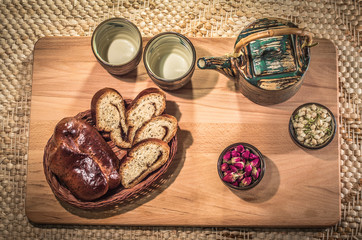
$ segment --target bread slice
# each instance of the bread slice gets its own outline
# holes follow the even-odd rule
[[[141,141],[150,138],[154,138],[162,140],[167,143],[174,137],[177,131],[177,119],[173,116],[166,114],[164,114],[153,118],[147,122],[136,132],[133,144],[136,144]]]
[[[129,127],[128,132],[128,142],[132,143],[134,138],[137,131],[144,123],[148,121],[152,118],[158,116],[162,114],[166,107],[166,98],[164,93],[160,90],[156,88],[148,88],[139,93],[135,99],[131,103],[126,113],[126,121]]]
[[[170,150],[168,144],[161,140],[157,139],[147,139],[142,141],[137,144],[130,150],[126,159],[121,163],[120,168],[121,184],[126,188],[132,188],[141,181],[149,174],[159,168],[164,164],[165,164],[169,156]]]
[[[124,100],[120,93],[114,89],[110,88],[103,88],[96,93],[93,97],[91,103],[91,109],[93,121],[95,122],[96,128],[100,131],[105,131],[110,133],[110,137],[113,142],[118,146],[122,148],[131,148],[131,142],[128,142],[127,139],[128,126],[126,123],[126,110]]]

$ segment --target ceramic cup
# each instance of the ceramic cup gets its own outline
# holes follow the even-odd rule
[[[165,90],[175,90],[181,88],[190,81],[195,68],[196,52],[194,47],[190,40],[181,34],[173,32],[164,32],[153,37],[147,44],[144,50],[144,54],[143,58],[145,67],[150,78],[161,88]]]
[[[123,75],[135,69],[139,63],[142,57],[142,37],[138,28],[131,22],[123,18],[112,18],[107,20],[106,20],[99,24],[94,31],[92,36],[91,43],[92,49],[95,56],[101,65],[109,72],[116,75]]]

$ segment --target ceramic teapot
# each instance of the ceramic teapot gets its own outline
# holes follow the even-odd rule
[[[252,23],[242,30],[237,38],[234,48],[234,53],[220,57],[203,57],[197,60],[197,64],[200,69],[213,69],[218,71],[235,80],[238,89],[248,98],[252,101],[262,105],[266,105],[280,103],[287,100],[295,94],[301,86],[303,77],[308,68],[310,61],[310,53],[309,48],[314,45],[312,42],[312,37],[310,33],[298,28],[295,24],[285,20],[276,18],[263,18]]]

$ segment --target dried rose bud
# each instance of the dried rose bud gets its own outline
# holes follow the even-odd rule
[[[244,177],[245,175],[246,174],[242,171],[244,170],[239,170],[238,173],[238,178],[236,180],[240,182]]]
[[[247,164],[244,169],[245,170],[245,174],[246,176],[250,176],[252,170],[252,166],[249,164]]]
[[[252,180],[252,178],[250,177],[246,177],[241,181],[240,185],[243,186],[247,186],[251,184]]]
[[[235,182],[232,183],[233,186],[239,186],[239,183],[235,181]]]
[[[222,163],[224,164],[221,164],[220,168],[222,172],[226,172],[229,168],[229,165],[226,163]]]
[[[231,158],[231,164],[234,164],[238,162],[241,162],[241,158],[239,157],[235,157]]]
[[[242,180],[244,177],[244,173],[241,173],[239,177],[239,178],[236,179],[236,183],[237,182],[240,184]]]
[[[237,151],[241,153],[245,151],[244,146],[243,145],[239,145],[234,149]]]
[[[229,165],[231,171],[233,172],[237,172],[238,170],[235,166],[231,165]]]
[[[240,157],[240,153],[234,150],[234,151],[231,152],[231,156],[234,157]]]
[[[252,169],[251,175],[255,181],[257,178],[258,180],[259,174],[258,168],[254,167]]]
[[[245,159],[249,159],[250,153],[251,152],[247,150],[242,153],[242,157]]]
[[[243,171],[239,170],[239,171],[232,173],[235,180],[236,181],[238,181],[238,179],[242,179],[244,176],[244,175]]]
[[[235,167],[238,169],[243,169],[245,165],[243,162],[238,162],[234,164],[234,168]]]
[[[249,157],[250,159],[254,159],[258,158],[258,156],[252,153],[251,152]]]
[[[228,171],[224,172],[224,176],[228,174],[231,174],[233,172],[230,170],[226,170]]]
[[[226,174],[222,179],[223,181],[231,183],[235,181],[233,177],[232,173],[228,173],[230,174]]]
[[[250,160],[250,165],[252,165],[254,167],[259,167],[260,165],[260,159],[258,158],[253,159],[251,162]]]
[[[243,177],[243,173],[231,172],[227,174],[223,177],[222,181],[223,180],[227,182],[232,183],[236,181],[238,179],[242,177]]]
[[[227,152],[223,157],[223,160],[227,161],[230,160],[231,156],[231,152]]]

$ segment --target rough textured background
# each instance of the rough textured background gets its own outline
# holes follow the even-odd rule
[[[251,1],[247,0],[205,0],[201,1],[185,0],[107,1],[61,0],[2,0],[0,4],[0,162],[0,239],[165,239],[297,239],[362,239],[362,200],[361,157],[362,145],[361,120],[362,68],[361,44],[362,36],[361,0],[310,0],[306,1],[276,0]],[[35,42],[40,38],[46,36],[89,36],[100,21],[114,16],[128,18],[139,27],[143,36],[152,36],[163,31],[177,31],[187,36],[206,37],[236,37],[243,27],[256,19],[269,16],[286,18],[311,31],[317,38],[326,38],[332,40],[338,48],[339,61],[340,103],[341,118],[339,120],[341,137],[341,195],[342,209],[341,220],[336,226],[324,229],[263,229],[199,228],[143,227],[51,226],[38,226],[32,224],[26,219],[24,205],[27,162],[28,132],[30,110],[32,55]]]

